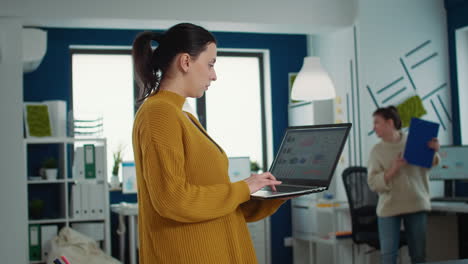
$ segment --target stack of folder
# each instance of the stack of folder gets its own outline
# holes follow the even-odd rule
[[[102,219],[105,217],[104,212],[105,207],[103,195],[105,195],[105,188],[104,183],[87,183],[81,182],[72,185],[70,207],[70,216],[74,219]]]
[[[47,261],[48,256],[51,250],[51,240],[57,236],[58,230],[58,225],[46,225],[30,224],[29,227],[29,256],[30,261]]]
[[[97,179],[106,180],[105,170],[104,170],[106,163],[105,151],[104,146],[96,146],[92,144],[86,144],[81,147],[77,147],[75,151],[73,165],[73,178],[77,180],[92,180]]]
[[[70,217],[74,219],[104,219],[105,206],[104,202],[105,188],[105,184],[107,184],[107,178],[105,174],[106,159],[104,146],[99,146],[92,144],[86,144],[81,147],[76,147],[73,164],[73,178],[77,182],[71,186]]]

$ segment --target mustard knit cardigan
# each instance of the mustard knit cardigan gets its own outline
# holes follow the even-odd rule
[[[133,131],[133,144],[138,184],[140,264],[167,263],[206,263],[257,263],[255,253],[246,223],[250,221],[257,221],[274,213],[282,203],[282,200],[271,200],[267,201],[251,200],[248,185],[243,181],[231,183],[228,174],[228,159],[222,148],[214,142],[196,119],[189,114],[191,121],[187,118],[182,110],[185,98],[175,93],[162,90],[146,100],[136,114]]]

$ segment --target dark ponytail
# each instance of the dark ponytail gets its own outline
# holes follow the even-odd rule
[[[164,33],[159,33],[148,31],[140,33],[133,42],[132,54],[137,82],[140,89],[137,103],[140,104],[148,97],[158,92],[160,84],[171,64],[176,56],[181,53],[188,53],[195,60],[200,53],[206,50],[208,44],[217,42],[212,34],[202,27],[188,23],[182,23],[174,26]],[[155,40],[158,44],[157,48],[153,50],[151,42]]]
[[[160,33],[151,32],[147,31],[139,34],[134,41],[132,51],[132,55],[134,64],[134,68],[137,82],[139,87],[138,103],[140,104],[143,100],[155,92],[159,84],[159,79],[152,63],[153,50],[151,45],[151,41],[160,38]]]
[[[378,108],[373,114],[373,116],[377,116],[376,115],[380,116],[386,120],[392,119],[394,123],[395,128],[398,130],[400,130],[402,126],[401,118],[400,117],[397,108],[393,106],[387,106],[389,107]]]

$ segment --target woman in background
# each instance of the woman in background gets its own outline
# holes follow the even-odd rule
[[[139,214],[140,264],[167,263],[257,263],[255,254],[246,221],[257,221],[274,213],[285,200],[272,200],[268,201],[250,200],[250,194],[266,186],[274,186],[281,183],[270,173],[254,174],[245,180],[231,183],[228,174],[228,159],[225,152],[207,133],[195,117],[181,109],[187,97],[198,98],[204,95],[211,82],[217,78],[214,68],[217,52],[216,41],[213,35],[202,27],[187,23],[172,26],[166,33],[144,32],[137,36],[133,45],[133,56],[136,74],[139,80],[141,105],[135,117],[133,132],[133,144],[137,174]],[[153,40],[159,45],[153,50],[151,46]]]
[[[372,148],[368,164],[368,183],[371,189],[379,194],[379,198],[377,208],[378,224],[382,264],[396,264],[399,246],[401,221],[403,221],[412,263],[418,263],[425,262],[427,213],[431,209],[429,189],[428,169],[407,163],[402,156],[408,136],[401,132],[401,120],[395,106],[390,106],[385,108],[379,108],[373,113],[374,123],[374,129],[378,137],[383,139]],[[428,142],[428,147],[438,152],[440,146],[436,137]],[[439,155],[435,153],[433,165],[439,163]]]

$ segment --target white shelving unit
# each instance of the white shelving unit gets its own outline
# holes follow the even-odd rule
[[[64,179],[59,179],[55,180],[28,180],[27,183],[30,184],[45,184],[58,183],[62,183],[69,182],[68,180]]]
[[[26,166],[28,174],[33,170],[29,167],[31,163],[31,157],[28,157],[28,153],[32,145],[47,145],[58,150],[58,157],[54,157],[58,160],[58,168],[59,170],[57,179],[51,180],[29,180],[29,177],[38,175],[27,175],[28,193],[28,208],[31,198],[30,193],[33,188],[44,189],[36,192],[51,192],[55,191],[54,195],[57,195],[56,200],[59,209],[56,217],[50,218],[31,219],[31,217],[28,213],[28,229],[30,224],[49,225],[58,225],[59,229],[63,227],[70,227],[72,223],[81,223],[85,222],[104,223],[104,239],[101,245],[102,249],[109,255],[111,254],[110,233],[109,194],[107,180],[107,164],[105,161],[107,157],[106,150],[106,138],[80,138],[46,137],[44,138],[28,138],[24,139],[24,145],[26,157]],[[104,216],[99,218],[74,219],[70,214],[71,198],[71,185],[75,183],[82,183],[86,182],[104,185],[104,191],[101,196],[104,202]],[[73,145],[81,146],[84,144],[93,144],[97,146],[104,146],[103,158],[104,164],[102,165],[104,178],[89,180],[76,180],[72,178],[71,172],[73,171],[72,166],[74,149]],[[30,261],[30,263],[46,263],[43,261]],[[42,157],[36,157],[42,159],[47,157]]]

